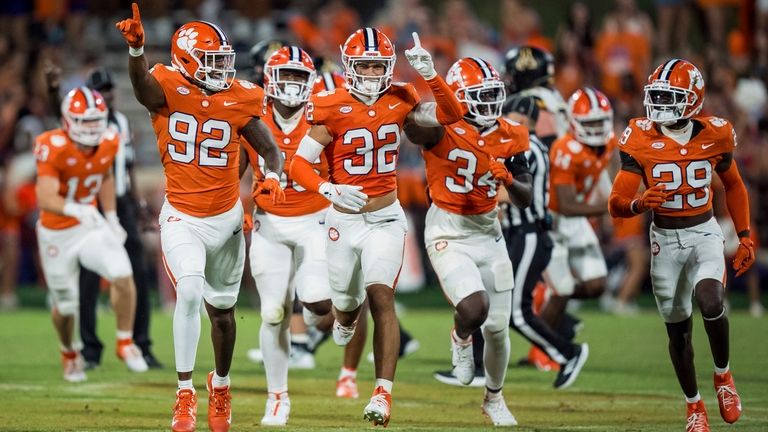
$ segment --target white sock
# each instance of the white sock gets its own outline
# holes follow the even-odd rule
[[[284,320],[281,324],[273,325],[262,322],[260,329],[260,345],[264,362],[268,392],[273,393],[280,393],[288,391],[288,365],[290,350],[290,342],[291,338],[289,330],[289,320]]]
[[[178,280],[176,289],[177,299],[173,319],[174,348],[176,367],[177,372],[188,372],[194,369],[196,354],[200,333],[200,307],[202,300],[204,281],[203,276],[187,276]]]
[[[307,333],[296,333],[290,335],[290,339],[292,343],[301,344],[305,344],[309,342],[309,337]]]
[[[117,339],[120,340],[132,339],[133,331],[131,330],[117,330]]]
[[[230,386],[230,378],[228,373],[225,377],[220,377],[215,371],[212,378],[212,386],[215,388],[227,387]]]
[[[194,386],[193,385],[191,377],[189,380],[178,380],[178,389],[189,389],[194,390]]]
[[[375,381],[375,385],[374,388],[383,387],[386,392],[391,393],[392,393],[393,383],[392,381],[384,379],[378,379],[378,377]]]
[[[346,367],[342,367],[338,378],[340,380],[347,377],[356,378],[357,373],[357,369],[351,369]]]
[[[692,398],[685,397],[687,403],[691,403],[691,404],[699,402],[701,399],[700,393],[696,392],[698,393]]]
[[[729,363],[724,367],[726,368],[720,368],[715,365],[714,367],[715,373],[719,374],[720,375],[727,373],[729,370]]]
[[[501,389],[503,386],[510,354],[510,346],[508,332],[508,327],[505,326],[501,331],[496,332],[492,332],[483,326],[482,331],[485,340],[485,344],[483,357],[486,374],[486,387],[492,389]]]

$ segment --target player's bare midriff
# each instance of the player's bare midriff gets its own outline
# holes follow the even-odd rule
[[[375,197],[369,198],[367,203],[360,211],[356,212],[334,205],[334,209],[340,212],[345,213],[352,214],[367,213],[376,211],[386,207],[394,203],[397,198],[397,191],[396,189],[386,194]]]
[[[653,222],[655,226],[664,229],[683,229],[692,227],[706,222],[713,217],[713,211],[710,209],[703,213],[691,216],[671,216],[655,214],[653,216]]]

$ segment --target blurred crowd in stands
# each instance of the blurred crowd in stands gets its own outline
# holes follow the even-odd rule
[[[313,55],[339,62],[339,46],[349,34],[363,25],[376,26],[390,36],[399,54],[411,45],[411,32],[418,31],[424,46],[432,52],[438,73],[444,74],[457,57],[480,56],[501,70],[505,52],[516,45],[529,44],[552,51],[556,60],[555,85],[565,98],[582,85],[593,85],[608,94],[614,106],[617,132],[622,130],[628,118],[643,115],[642,88],[652,67],[671,57],[684,57],[700,67],[707,83],[705,113],[729,119],[735,126],[740,140],[736,156],[751,193],[756,240],[761,244],[758,266],[740,285],[749,287],[752,313],[760,316],[758,285],[768,261],[768,196],[768,91],[768,0],[593,0],[589,1],[523,0],[370,0],[365,2],[337,0],[149,0],[140,2],[146,34],[147,51],[152,61],[169,63],[169,40],[177,25],[196,17],[218,23],[228,34],[238,54],[237,63],[241,78],[250,78],[248,50],[256,42],[270,38],[285,39],[310,51]],[[117,81],[117,107],[128,115],[134,127],[139,166],[139,187],[150,208],[158,209],[163,194],[155,140],[145,113],[133,98],[127,74],[125,47],[113,24],[131,13],[129,0],[3,0],[0,5],[0,309],[11,309],[18,305],[16,286],[45,286],[37,269],[34,228],[37,218],[34,191],[35,162],[31,153],[35,135],[57,126],[57,117],[49,108],[44,73],[47,64],[63,68],[62,92],[83,84],[88,72],[97,65],[111,69]],[[618,225],[608,219],[596,222],[605,241],[606,256],[619,268],[632,261],[634,266],[648,266],[647,227],[642,219]],[[418,233],[427,207],[422,159],[416,147],[404,142],[400,158],[401,201],[410,210],[412,230]],[[433,281],[419,251],[423,249],[417,233],[412,240],[404,284],[414,290]],[[427,87],[405,61],[397,61],[396,79],[415,83],[428,96]],[[156,223],[145,223],[147,250],[157,250]],[[162,271],[156,272],[163,304],[174,300]],[[629,281],[614,271],[614,285],[643,285],[644,272],[632,276],[640,282]],[[618,295],[622,303],[629,306],[636,290]],[[244,183],[244,197],[248,198],[250,185]],[[150,253],[147,258],[154,265],[158,259]],[[718,217],[727,216],[721,204]]]

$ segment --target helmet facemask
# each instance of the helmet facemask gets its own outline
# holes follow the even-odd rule
[[[478,85],[470,86],[459,89],[456,93],[457,99],[468,107],[468,112],[467,117],[479,125],[485,127],[492,126],[502,114],[502,109],[506,95],[504,83],[498,80],[490,80]]]
[[[345,55],[342,50],[342,58],[345,68],[345,77],[349,86],[350,90],[367,97],[376,97],[382,94],[391,86],[396,56],[386,57],[373,56],[371,57],[350,57]],[[384,65],[384,73],[381,75],[366,75],[357,72],[357,66],[361,64],[372,64],[380,63]]]
[[[571,120],[571,124],[575,139],[581,143],[594,147],[598,147],[606,145],[608,141],[613,135],[613,115],[612,111],[608,112],[603,111],[599,113],[592,113],[585,115],[580,115],[576,116]]]
[[[276,100],[289,107],[296,107],[308,101],[310,97],[314,83],[315,77],[315,71],[308,68],[294,65],[268,66],[265,69],[265,77],[268,83],[266,90],[267,96]]]
[[[700,110],[702,105],[698,99],[696,93],[691,90],[679,87],[671,86],[668,81],[656,80],[644,87],[644,105],[646,109],[647,116],[651,121],[665,125],[670,125],[680,120],[687,119],[697,114]],[[689,108],[698,104],[698,108],[686,114]]]
[[[84,114],[77,114],[65,111],[63,116],[64,120],[64,128],[72,141],[85,146],[98,146],[101,140],[102,135],[106,132],[108,125],[107,112],[94,108],[88,108]]]
[[[191,49],[189,53],[191,58],[197,62],[197,68],[192,78],[207,90],[215,92],[228,89],[234,80],[236,72],[235,67],[235,53],[229,45],[222,45],[219,50],[202,50],[195,48]]]

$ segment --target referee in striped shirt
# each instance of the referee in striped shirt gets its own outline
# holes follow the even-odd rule
[[[535,135],[533,129],[538,117],[538,110],[535,98],[530,96],[512,97],[505,105],[505,114],[510,118],[529,127],[530,135],[530,149],[527,154],[530,172],[533,178],[532,187],[532,202],[530,206],[522,209],[512,205],[505,205],[505,238],[515,274],[515,288],[513,292],[510,326],[522,336],[548,354],[550,358],[562,366],[553,387],[560,389],[570,386],[577,376],[580,369],[577,365],[581,354],[581,347],[560,335],[533,311],[533,292],[550,260],[553,244],[550,237],[551,219],[547,206],[549,198],[549,160],[548,149]]]

